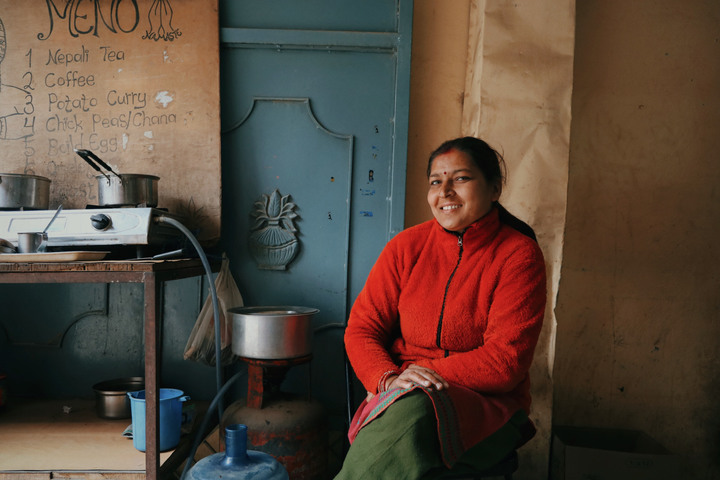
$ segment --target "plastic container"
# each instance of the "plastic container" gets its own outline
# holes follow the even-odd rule
[[[165,451],[175,448],[179,443],[182,421],[182,403],[189,400],[190,396],[185,396],[183,391],[177,389],[161,388],[159,392],[159,451]],[[145,390],[126,393],[130,397],[133,434],[133,444],[136,449],[144,452],[146,448],[146,436],[145,421],[146,413]]]
[[[217,479],[230,480],[250,479],[255,480],[288,480],[289,476],[286,470],[278,461],[268,454],[259,451],[247,450],[247,425],[236,424],[226,427],[226,451],[205,457],[196,463],[187,473],[186,479],[197,480],[213,480]]]

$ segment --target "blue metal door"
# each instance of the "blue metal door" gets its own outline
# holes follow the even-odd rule
[[[345,404],[342,327],[372,265],[388,239],[403,228],[412,12],[411,0],[337,1],[292,1],[244,0],[221,2],[221,90],[223,187],[222,242],[247,305],[300,305],[320,308],[314,326],[313,395],[339,407]]]

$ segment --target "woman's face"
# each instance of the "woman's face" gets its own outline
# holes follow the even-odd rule
[[[501,192],[500,184],[489,185],[482,172],[467,154],[456,150],[452,150],[444,154],[437,156],[432,162],[429,180],[429,186],[427,198],[434,216],[441,226],[448,230],[460,232],[490,211],[493,202],[498,200]]]

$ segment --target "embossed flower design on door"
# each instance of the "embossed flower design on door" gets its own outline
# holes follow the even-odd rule
[[[258,268],[269,270],[285,270],[287,266],[295,257],[299,249],[299,244],[293,219],[298,216],[294,211],[296,205],[289,201],[290,195],[282,196],[276,188],[271,194],[263,194],[261,199],[255,202],[252,214],[256,219],[249,238],[249,246],[251,254],[257,263]]]

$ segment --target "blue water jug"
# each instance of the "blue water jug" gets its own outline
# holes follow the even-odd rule
[[[226,451],[206,457],[197,462],[187,473],[186,478],[194,480],[209,480],[213,479],[234,480],[244,479],[249,480],[288,480],[289,476],[285,468],[271,456],[260,451],[247,450],[247,425],[236,424],[226,427]]]

